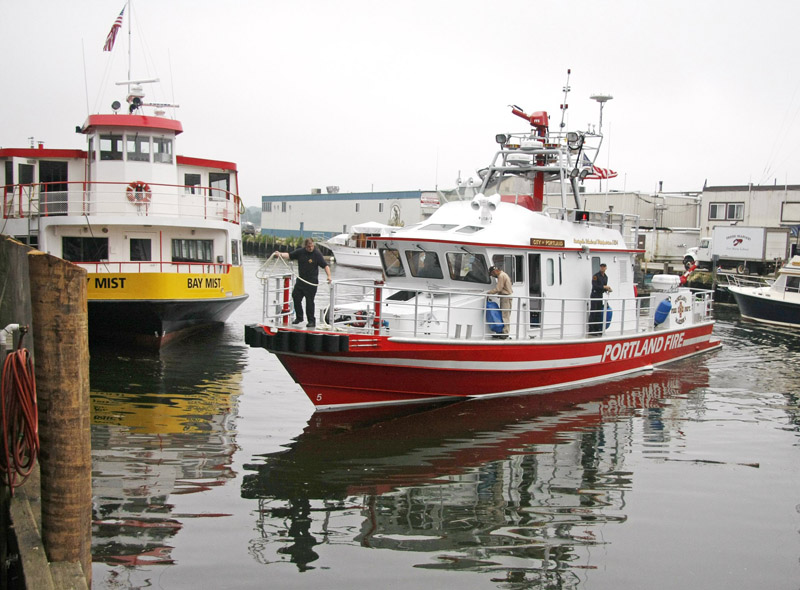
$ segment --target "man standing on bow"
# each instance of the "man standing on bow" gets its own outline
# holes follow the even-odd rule
[[[288,253],[284,252],[276,252],[272,254],[285,259],[296,260],[298,264],[298,278],[295,284],[292,294],[296,317],[292,324],[300,324],[304,319],[302,301],[306,299],[306,316],[308,320],[307,327],[312,328],[316,327],[315,316],[315,304],[314,300],[318,285],[318,268],[324,268],[329,284],[332,279],[329,265],[320,251],[316,249],[313,239],[305,238],[303,247]]]

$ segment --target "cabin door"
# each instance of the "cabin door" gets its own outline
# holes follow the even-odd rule
[[[528,288],[530,319],[530,327],[539,327],[541,320],[542,301],[541,278],[541,254],[528,254]]]

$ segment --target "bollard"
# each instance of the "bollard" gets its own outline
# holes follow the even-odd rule
[[[53,256],[35,251],[28,256],[32,311],[34,319],[35,367],[39,413],[42,539],[49,562],[77,562],[81,564],[87,584],[91,588],[91,520],[92,514],[87,289],[87,274],[84,269]]]

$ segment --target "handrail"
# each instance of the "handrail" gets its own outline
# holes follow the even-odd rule
[[[74,264],[78,265],[94,273],[122,273],[141,274],[150,272],[188,274],[229,274],[232,266],[231,264],[203,262],[137,261],[70,261]]]
[[[415,338],[484,339],[493,335],[485,318],[487,295],[483,292],[443,289],[389,290],[388,297],[377,299],[376,290],[387,290],[383,282],[367,279],[335,280],[331,286],[328,303],[323,313],[323,321],[318,323],[323,329],[358,334],[368,334]],[[507,298],[512,300],[508,334],[516,340],[557,340],[587,337],[591,298],[553,298],[491,295],[492,298]],[[601,332],[607,335],[647,334],[657,330],[654,315],[659,302],[665,298],[664,293],[655,293],[650,296],[603,298],[602,319],[611,308],[612,318],[608,325],[602,320]],[[264,288],[263,323],[275,326],[287,324],[293,310],[289,292],[293,277],[290,271],[261,277]],[[693,323],[710,320],[713,306],[713,290],[688,290],[692,297],[685,310],[693,315]]]
[[[4,185],[2,211],[4,218],[17,219],[71,215],[92,216],[106,215],[117,216],[174,216],[213,219],[240,225],[243,206],[240,196],[225,189],[207,186],[158,183],[146,183],[149,191],[142,199],[131,200],[128,193],[129,183],[104,181],[87,182],[83,181],[52,182]]]

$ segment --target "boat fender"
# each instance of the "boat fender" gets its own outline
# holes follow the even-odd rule
[[[672,304],[670,298],[668,297],[661,301],[657,307],[655,312],[654,321],[654,325],[657,326],[665,321],[669,315],[672,308]]]
[[[318,352],[322,352],[323,348],[323,335],[318,333],[307,333],[306,336],[306,347],[308,352],[314,353]]]
[[[611,323],[612,319],[613,312],[611,307],[607,304],[606,313],[606,327],[605,325],[606,330],[608,329]]]
[[[306,351],[306,332],[296,332],[294,331],[289,333],[289,351],[294,352],[301,353]]]
[[[126,189],[127,198],[131,202],[137,204],[146,204],[150,202],[152,194],[152,192],[148,184],[141,181],[135,181],[130,183]]]

